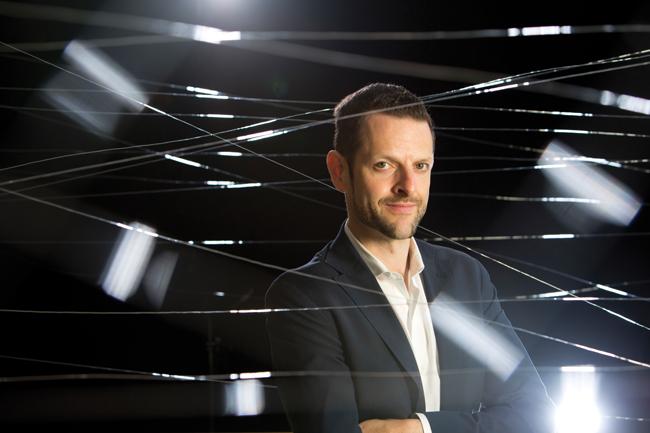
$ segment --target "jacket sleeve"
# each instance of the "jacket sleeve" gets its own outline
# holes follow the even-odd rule
[[[425,414],[434,433],[553,433],[553,424],[554,406],[548,397],[545,388],[530,359],[523,345],[513,329],[498,301],[495,288],[483,266],[476,262],[479,269],[481,284],[480,296],[484,302],[482,312],[485,325],[502,336],[524,354],[523,358],[511,375],[505,381],[493,374],[487,372],[481,403],[479,410],[471,412],[451,411],[429,412]]]
[[[270,312],[267,318],[267,330],[270,342],[273,369],[280,376],[276,382],[279,386],[280,396],[294,433],[360,433],[359,422],[352,379],[345,358],[332,312],[318,307],[325,307],[307,293],[317,293],[316,287],[323,283],[282,275],[271,287],[267,293],[266,303],[268,308],[296,308],[304,310],[283,312]],[[309,287],[301,286],[308,283]]]

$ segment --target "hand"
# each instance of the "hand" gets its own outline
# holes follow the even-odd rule
[[[360,427],[363,433],[424,433],[420,419],[369,419],[360,423]]]

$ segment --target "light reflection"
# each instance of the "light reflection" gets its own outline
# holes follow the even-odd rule
[[[145,290],[145,294],[152,305],[156,308],[160,308],[163,303],[178,260],[178,254],[173,252],[165,251],[152,259],[143,280],[143,286]]]
[[[469,355],[484,365],[505,382],[523,358],[523,353],[493,329],[486,327],[484,322],[473,315],[470,311],[442,292],[431,305],[431,316],[436,332],[441,332]]]
[[[136,111],[141,110],[147,101],[146,95],[135,83],[135,81],[129,73],[99,50],[78,41],[72,41],[65,49],[63,53],[64,58],[72,64],[86,76],[108,88],[111,92],[120,96],[123,102]]]
[[[562,160],[570,159],[575,162],[569,165],[564,165],[563,170],[544,170],[545,174],[554,186],[567,195],[596,200],[600,203],[583,209],[584,211],[603,221],[619,225],[628,225],[636,215],[643,204],[635,194],[624,185],[601,169],[588,163],[594,163],[610,165],[608,161],[595,158],[588,158],[578,155],[571,149],[556,141],[552,141],[541,156],[539,161],[544,161],[555,158]],[[559,169],[563,164],[551,164]],[[548,165],[537,166],[549,168],[549,163]]]
[[[137,223],[132,223],[129,230],[122,231],[106,268],[100,280],[101,286],[105,293],[124,302],[135,293],[141,281],[154,249],[155,240],[153,228]]]
[[[226,406],[225,411],[227,415],[244,416],[250,416],[257,415],[263,412],[265,405],[265,401],[263,389],[261,381],[254,379],[243,380],[245,373],[233,374],[229,377],[236,381],[225,387],[225,398]]]
[[[562,398],[556,410],[556,417],[555,421],[556,433],[595,433],[599,431],[601,422],[601,416],[596,401],[596,395],[597,387],[595,371],[595,367],[591,365],[583,366],[565,366],[561,368],[562,374]]]
[[[169,154],[165,154],[165,158],[179,163],[195,167],[201,167],[201,164],[198,163],[187,159],[174,156]]]

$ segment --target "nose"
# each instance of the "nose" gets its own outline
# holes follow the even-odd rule
[[[401,196],[410,196],[415,190],[415,174],[412,169],[406,168],[402,168],[395,173],[397,177],[393,189],[393,194]]]

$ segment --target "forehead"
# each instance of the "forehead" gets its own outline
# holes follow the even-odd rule
[[[432,157],[434,140],[428,121],[405,117],[400,117],[379,113],[366,116],[362,123],[361,134],[362,138],[359,153],[367,155],[384,154],[397,156],[423,158]]]

